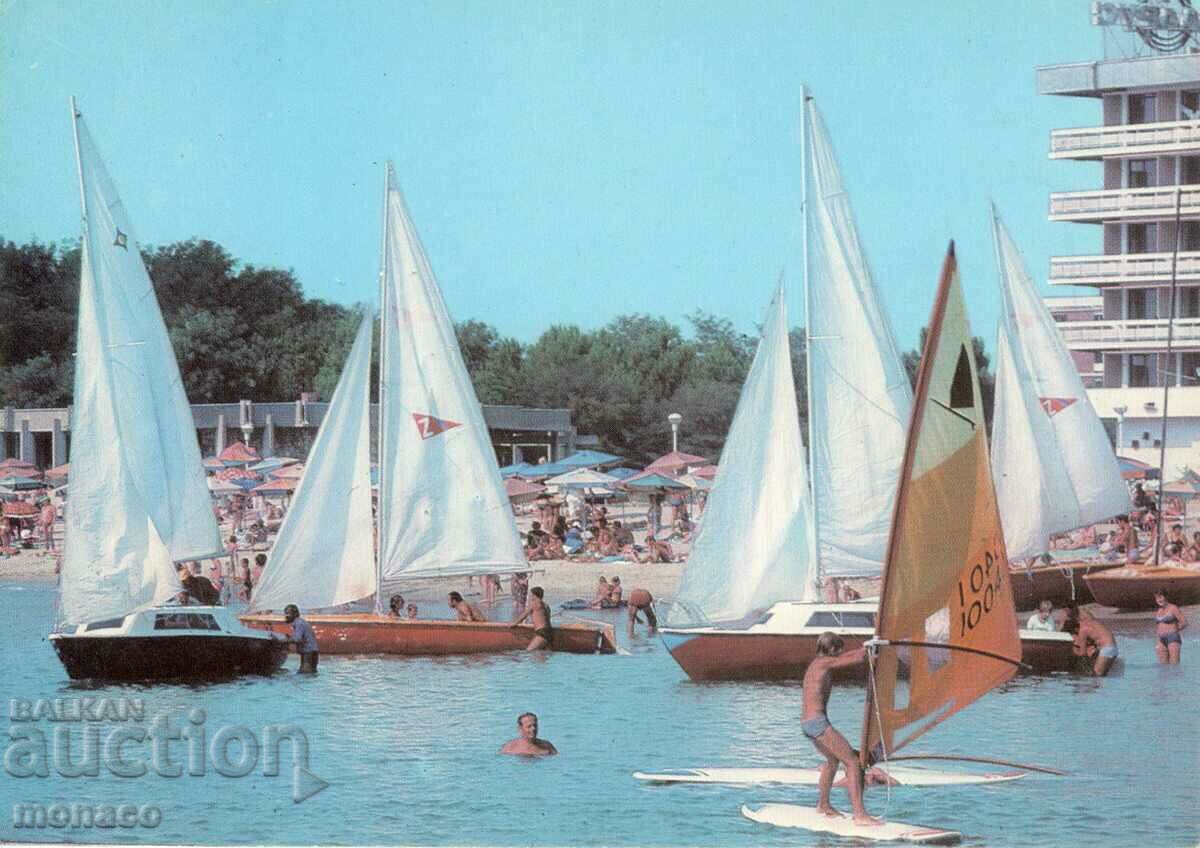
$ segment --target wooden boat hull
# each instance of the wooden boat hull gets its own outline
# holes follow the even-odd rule
[[[250,674],[271,674],[287,660],[288,644],[281,640],[223,635],[135,636],[98,637],[54,634],[49,639],[70,678],[127,681],[169,680],[176,679],[199,680],[222,679]]]
[[[800,679],[816,655],[816,642],[819,634],[762,634],[664,629],[661,636],[672,656],[693,681],[764,681]],[[1079,658],[1074,654],[1070,639],[1046,639],[1022,635],[1022,661],[1031,668],[1032,673],[1074,672],[1079,670]],[[866,664],[839,672],[843,680],[866,680]],[[870,637],[842,634],[846,650],[858,649]]]
[[[1098,574],[1085,576],[1085,581],[1096,602],[1102,605],[1121,609],[1140,610],[1155,608],[1154,593],[1160,589],[1165,590],[1170,601],[1178,605],[1184,605],[1200,603],[1200,572],[1169,566],[1143,566],[1139,567],[1127,567]]]
[[[406,620],[371,614],[311,614],[304,618],[313,627],[321,654],[459,655],[524,650],[534,637],[533,629],[526,625],[514,626],[501,622],[467,622],[447,620]],[[554,626],[551,651],[586,654],[613,654],[616,650],[613,625],[596,622],[595,626],[570,624]],[[291,627],[280,615],[248,614],[240,617],[247,626],[291,636]]]
[[[1072,601],[1081,605],[1093,602],[1093,595],[1085,579],[1087,575],[1100,573],[1125,566],[1125,562],[1097,563],[1063,561],[1049,565],[1027,568],[1014,564],[1009,567],[1015,607],[1018,611],[1028,611],[1036,609],[1041,600],[1049,600],[1057,607],[1064,606]]]

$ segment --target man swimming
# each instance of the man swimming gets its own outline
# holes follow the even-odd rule
[[[554,745],[547,740],[538,738],[538,716],[530,711],[520,715],[517,720],[519,736],[503,745],[499,751],[500,754],[537,757],[554,755],[558,753]]]
[[[530,617],[534,632],[534,637],[528,645],[526,651],[549,649],[553,636],[550,610],[543,600],[544,590],[539,586],[535,586],[529,591],[531,596],[525,610],[520,617],[513,622],[514,627]]]
[[[843,654],[844,643],[841,637],[828,630],[817,639],[817,657],[808,666],[803,679],[803,709],[801,727],[803,733],[826,759],[820,770],[817,811],[826,816],[841,815],[830,803],[830,792],[839,762],[846,771],[846,782],[853,810],[853,821],[860,825],[881,825],[881,820],[868,816],[863,803],[864,777],[857,753],[828,720],[826,710],[832,687],[833,671],[865,662],[866,651],[862,648]]]

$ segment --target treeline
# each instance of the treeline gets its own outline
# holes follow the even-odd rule
[[[570,409],[578,432],[597,435],[605,449],[638,460],[670,450],[669,413],[683,414],[680,448],[716,459],[732,419],[743,381],[753,356],[757,338],[737,331],[728,320],[698,310],[687,317],[687,333],[665,319],[643,315],[622,315],[593,331],[570,325],[552,325],[531,345],[500,336],[492,326],[472,319],[456,326],[464,357],[481,403]],[[239,399],[290,400],[309,390],[326,399],[331,395],[360,318],[356,309],[305,297],[292,272],[241,264],[211,241],[191,240],[143,252],[176,352],[188,397],[193,402],[226,402]],[[78,245],[16,244],[0,241],[0,407],[68,406],[71,399],[79,262]],[[793,367],[801,418],[806,418],[804,329],[791,331]],[[990,424],[992,386],[981,339],[976,339]],[[920,353],[915,350],[903,354],[911,379]]]

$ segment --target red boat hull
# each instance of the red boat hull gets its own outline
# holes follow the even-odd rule
[[[757,634],[730,632],[694,632],[666,630],[661,634],[672,656],[691,679],[697,681],[727,681],[746,680],[765,681],[799,679],[816,655],[817,634]],[[1071,672],[1079,670],[1079,658],[1073,653],[1071,641],[1022,638],[1022,660],[1034,673]],[[845,671],[840,679],[866,680],[866,664]],[[868,637],[843,634],[846,650],[857,649]]]
[[[1143,566],[1123,568],[1097,575],[1089,575],[1084,578],[1097,603],[1111,607],[1134,610],[1155,609],[1154,593],[1160,589],[1165,590],[1169,601],[1177,605],[1200,604],[1200,572],[1168,566]]]
[[[1072,601],[1081,605],[1093,602],[1093,595],[1085,580],[1086,576],[1124,567],[1124,562],[1104,563],[1064,562],[1044,566],[1039,566],[1029,569],[1016,564],[1010,565],[1010,576],[1015,606],[1018,611],[1026,611],[1036,609],[1041,600],[1049,600],[1057,607],[1062,607]]]
[[[371,614],[346,614],[334,615],[312,614],[304,617],[314,630],[321,654],[457,655],[505,652],[525,649],[534,636],[533,629],[527,625],[515,626],[499,622],[468,622],[445,620],[406,620]],[[612,625],[597,622],[595,626],[569,624],[554,627],[551,651],[590,654],[615,654],[615,633]],[[280,615],[248,614],[239,617],[248,626],[291,636],[291,627]]]

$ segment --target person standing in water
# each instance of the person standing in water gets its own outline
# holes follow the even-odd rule
[[[300,666],[297,673],[305,674],[316,673],[319,661],[319,654],[317,641],[313,630],[306,620],[300,617],[300,610],[295,604],[290,604],[285,607],[284,616],[287,623],[291,625],[292,629],[291,641],[295,642],[300,659]]]
[[[1155,592],[1154,599],[1157,607],[1155,616],[1157,637],[1155,648],[1157,658],[1160,664],[1179,664],[1182,645],[1181,631],[1187,627],[1187,621],[1179,607],[1167,600],[1166,589],[1160,589]]]
[[[845,769],[847,786],[853,810],[853,821],[860,825],[881,825],[882,821],[868,815],[863,804],[864,774],[856,752],[841,733],[834,728],[827,718],[827,706],[831,691],[834,671],[863,663],[867,657],[864,647],[844,654],[844,643],[841,637],[827,630],[818,638],[815,659],[809,664],[803,679],[803,706],[801,731],[826,759],[820,770],[817,811],[826,816],[837,816],[841,814],[830,804],[830,792],[839,764]]]
[[[529,618],[534,629],[534,636],[526,648],[527,651],[550,649],[553,637],[553,631],[551,623],[551,611],[543,599],[545,591],[539,586],[535,586],[530,591],[530,598],[524,612],[513,622],[513,626],[519,625]]]
[[[552,743],[538,737],[538,716],[530,711],[520,715],[517,720],[519,736],[503,745],[499,751],[500,754],[535,757],[556,755],[558,751]]]
[[[1066,608],[1067,612],[1063,630],[1074,635],[1073,652],[1079,656],[1096,657],[1091,671],[1093,676],[1102,677],[1106,676],[1119,655],[1118,647],[1112,632],[1089,613],[1080,610],[1077,604],[1071,603]]]

